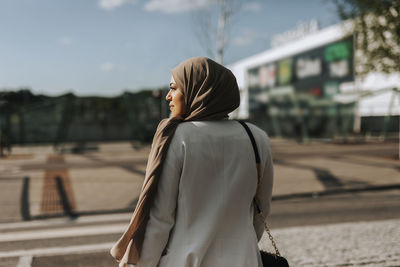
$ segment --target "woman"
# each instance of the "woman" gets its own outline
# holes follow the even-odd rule
[[[253,200],[257,187],[257,173],[254,153],[249,137],[242,126],[236,121],[228,120],[228,114],[240,106],[239,90],[234,75],[223,66],[207,58],[199,57],[186,60],[173,69],[169,92],[166,97],[171,110],[171,117],[160,122],[154,138],[146,171],[146,175],[138,203],[128,228],[111,250],[111,254],[120,262],[120,266],[127,264],[140,267],[187,267],[262,266],[261,260],[257,244],[263,233],[263,222],[254,213]],[[267,134],[252,124],[248,124],[256,140],[261,159],[261,180],[258,189],[258,197],[263,214],[268,214],[272,190],[273,167]]]

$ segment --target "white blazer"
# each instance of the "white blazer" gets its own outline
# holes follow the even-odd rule
[[[154,203],[147,226],[140,260],[136,266],[141,267],[257,267],[262,265],[258,247],[258,242],[264,231],[262,221],[257,214],[253,223],[253,206],[252,202],[257,186],[257,173],[254,152],[249,138],[243,127],[236,121],[225,120],[221,121],[202,121],[180,123],[169,147]],[[256,140],[261,160],[262,179],[260,186],[260,196],[261,208],[266,216],[269,212],[273,181],[273,167],[268,136],[265,132],[252,124],[248,124]]]

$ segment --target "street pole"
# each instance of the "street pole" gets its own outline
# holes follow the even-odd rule
[[[356,51],[357,45],[356,45],[358,37],[356,31],[353,35],[353,64],[354,82],[355,90],[357,94],[357,96],[354,109],[354,117],[353,132],[357,134],[359,134],[361,129],[361,118],[359,110],[359,106],[361,90],[360,86],[361,82],[359,79],[362,79],[361,75],[357,75],[356,66],[357,68]]]

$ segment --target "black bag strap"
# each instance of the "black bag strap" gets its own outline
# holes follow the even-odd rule
[[[257,184],[257,191],[256,195],[257,195],[259,187],[260,181],[259,164],[260,166],[260,158],[257,146],[257,144],[253,135],[247,124],[243,121],[238,120],[239,123],[243,126],[246,131],[246,132],[248,135],[252,145],[255,157],[257,170],[257,179],[258,177]],[[259,204],[255,196],[253,199],[254,206],[256,207],[257,213],[261,213],[261,208],[260,210]]]
[[[242,121],[238,121],[245,129],[251,141],[255,156],[256,162],[257,163],[259,164],[260,162],[260,158],[256,142],[254,137],[251,131],[246,123]]]
[[[260,171],[260,159],[256,142],[254,137],[251,131],[246,123],[238,120],[238,121],[245,129],[251,141],[255,156],[256,159],[257,175],[258,180],[257,185],[256,195],[253,199],[253,202],[256,208],[258,213],[263,220],[264,226],[267,233],[270,239],[275,250],[275,258],[278,258],[276,257],[281,255],[278,249],[267,224],[266,219],[261,211],[257,197],[260,183],[261,176]]]

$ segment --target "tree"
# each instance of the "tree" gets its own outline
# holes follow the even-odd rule
[[[201,10],[195,17],[195,29],[200,42],[210,57],[215,57],[215,60],[222,65],[226,48],[229,42],[229,36],[233,18],[240,8],[241,0],[213,0],[209,8]]]
[[[333,0],[336,5],[339,16],[343,19],[352,21],[350,30],[356,34],[356,47],[357,51],[355,55],[356,65],[356,73],[362,76],[369,72],[374,71],[388,73],[400,71],[400,0]]]

